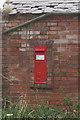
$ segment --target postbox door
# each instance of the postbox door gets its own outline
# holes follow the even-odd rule
[[[35,65],[35,83],[46,83],[46,62],[36,62]]]
[[[34,73],[35,81],[33,82],[38,83],[46,83],[46,52],[44,51],[39,51],[35,52],[35,58],[34,56],[35,62],[34,61],[35,65],[34,68],[35,66],[34,70]]]

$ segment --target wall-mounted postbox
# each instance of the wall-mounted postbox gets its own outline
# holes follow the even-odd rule
[[[46,70],[47,72],[46,67],[46,46],[35,46],[34,51],[35,51],[34,56],[34,79],[35,77],[34,83],[46,83]]]

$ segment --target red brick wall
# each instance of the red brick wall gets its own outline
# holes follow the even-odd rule
[[[8,95],[15,99],[19,98],[26,99],[26,100],[31,99],[34,104],[36,97],[39,101],[43,98],[45,98],[52,103],[56,100],[58,100],[64,96],[66,95],[70,95],[71,96],[73,101],[77,100],[78,98],[78,19],[77,15],[52,15],[36,22],[30,24],[19,29],[9,33],[5,35],[3,35],[3,75],[9,79],[10,80],[3,78],[3,97],[4,95]],[[47,86],[41,85],[35,85],[36,90],[31,88],[32,87],[34,88],[34,45],[46,45],[47,47]],[[37,17],[37,15],[24,15],[18,16],[20,15],[16,16],[13,16],[9,18],[10,19],[6,21],[4,25],[4,29],[8,29],[19,24],[29,20],[33,18]],[[60,89],[61,85],[64,89],[64,93],[62,94],[60,93]],[[37,89],[38,87],[42,89]],[[47,87],[44,90],[43,88]]]

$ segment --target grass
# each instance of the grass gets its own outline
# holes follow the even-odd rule
[[[57,105],[57,106],[54,104],[50,106],[48,102],[43,100],[40,104],[37,104],[33,106],[29,106],[27,102],[25,100],[21,100],[17,103],[12,103],[14,102],[9,101],[5,98],[3,101],[3,107],[2,114],[2,118],[9,119],[18,118],[16,119],[20,118],[25,119],[31,118],[29,119],[33,118],[37,119],[38,118],[42,119],[47,118],[45,119],[51,118],[55,118],[59,119],[62,118],[67,119],[67,118],[71,119],[80,118],[79,112],[80,110],[80,103],[76,102],[76,103],[71,104],[71,98],[70,100],[69,96],[66,97],[62,100],[64,101],[62,105],[60,100]]]
[[[72,101],[70,97],[69,96],[65,96],[64,98],[57,102],[55,103],[57,104],[51,104],[46,100],[41,100],[40,104],[36,99],[36,105],[35,103],[33,106],[29,105],[29,102],[25,100],[21,100],[21,98],[19,98],[19,102],[17,102],[13,103],[9,97],[7,98],[8,97],[3,97],[2,114],[2,119],[11,120],[12,118],[12,120],[16,118],[18,119],[21,118],[24,120],[28,119],[28,118],[32,119],[32,118],[36,119],[36,120],[40,118],[40,119],[44,119],[45,118],[47,120],[50,118],[54,120],[56,118],[58,120],[58,119],[60,120],[60,118],[63,118],[63,120],[67,120],[65,119],[71,120],[76,119],[80,119],[80,102],[76,102],[72,103]],[[62,94],[64,93],[64,89],[63,86],[60,86],[60,93]],[[36,97],[37,99],[37,92],[39,91],[36,91]],[[13,81],[10,81],[7,77],[6,79],[11,82]],[[26,97],[25,95],[27,94],[24,94],[24,97]],[[2,77],[4,77],[3,75]],[[23,95],[22,96],[23,98]]]

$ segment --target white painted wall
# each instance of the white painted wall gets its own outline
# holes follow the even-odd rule
[[[6,0],[0,0],[0,8],[3,8],[3,5]]]

